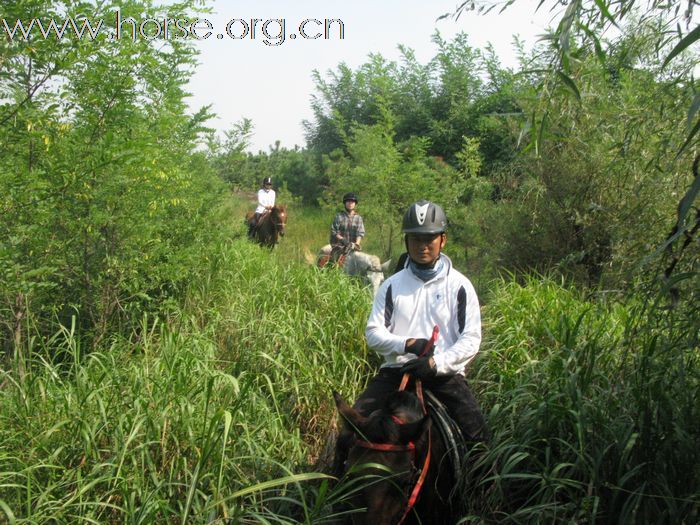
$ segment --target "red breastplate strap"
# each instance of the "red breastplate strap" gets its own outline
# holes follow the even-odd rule
[[[355,441],[357,446],[368,449],[386,452],[411,452],[412,461],[415,461],[415,445],[412,441],[405,445],[400,445],[380,443],[374,443],[362,440]]]

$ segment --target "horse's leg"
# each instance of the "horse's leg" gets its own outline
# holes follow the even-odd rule
[[[271,249],[275,247],[279,241],[279,237],[278,232],[276,226],[272,225],[271,228],[269,240]]]
[[[255,238],[256,231],[260,218],[260,214],[254,213],[250,219],[248,223],[248,236],[251,240]]]
[[[273,225],[269,215],[261,226],[259,230],[259,242],[261,246],[272,247],[273,245],[272,241],[274,225]]]
[[[258,244],[262,245],[264,241],[264,234],[267,222],[267,215],[264,213],[256,217],[257,221],[256,222],[256,226],[254,232],[254,238]]]
[[[265,242],[265,223],[263,222],[264,223],[260,224],[256,231],[256,241],[257,241],[259,245],[263,246]]]

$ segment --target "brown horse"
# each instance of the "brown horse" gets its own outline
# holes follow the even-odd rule
[[[363,487],[355,493],[352,503],[353,509],[366,509],[352,515],[353,525],[401,525],[417,524],[450,525],[455,523],[459,496],[458,481],[462,477],[461,466],[464,450],[460,435],[454,434],[455,428],[445,418],[446,413],[436,400],[426,391],[431,400],[426,415],[422,404],[413,392],[397,391],[388,397],[383,407],[366,417],[350,406],[334,391],[336,404],[346,426],[354,435],[354,442],[350,447],[347,461],[346,476],[361,478]]]
[[[279,241],[279,237],[284,237],[287,219],[287,209],[285,205],[276,205],[269,211],[262,214],[258,221],[254,234],[255,240],[262,246],[266,246],[270,248],[274,247]],[[251,212],[246,215],[246,222],[250,223],[254,214]]]

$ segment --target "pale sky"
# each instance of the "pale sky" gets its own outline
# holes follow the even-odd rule
[[[549,12],[534,13],[539,0],[519,0],[502,14],[493,13],[483,17],[467,11],[456,21],[452,18],[436,21],[440,15],[453,11],[459,2],[454,0],[341,0],[215,0],[213,13],[205,16],[213,26],[211,38],[198,42],[201,63],[189,83],[190,105],[194,111],[209,103],[218,117],[209,124],[218,130],[226,130],[243,117],[251,118],[255,127],[250,151],[265,150],[278,139],[285,148],[305,145],[302,120],[311,118],[310,100],[314,89],[312,70],[323,72],[336,69],[342,61],[354,69],[365,62],[370,53],[381,53],[386,59],[399,59],[398,45],[403,44],[415,50],[418,61],[424,64],[435,55],[436,49],[430,38],[437,28],[445,39],[461,31],[468,33],[471,47],[483,48],[488,42],[492,43],[504,66],[516,66],[512,36],[518,34],[529,50],[547,26],[559,21]],[[344,26],[344,40],[338,38],[338,25],[331,27],[331,38],[310,40],[299,38],[299,24],[306,19],[341,19]],[[306,34],[312,36],[319,33],[315,22],[308,22],[304,27]],[[284,19],[286,39],[281,43],[278,19]],[[237,40],[225,35],[227,22],[236,19],[229,31]],[[272,38],[266,38],[261,29],[268,19],[267,32]],[[256,29],[255,39],[251,38],[253,25]],[[279,46],[265,45],[266,40]],[[262,19],[254,25],[251,19]]]

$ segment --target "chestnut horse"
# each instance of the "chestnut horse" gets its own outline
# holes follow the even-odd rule
[[[350,406],[334,391],[334,398],[347,430],[354,434],[354,441],[349,450],[346,466],[346,476],[359,478],[363,486],[355,492],[351,505],[357,512],[352,514],[352,525],[401,525],[417,524],[450,525],[455,523],[458,503],[460,498],[459,481],[462,477],[463,443],[461,436],[438,401],[426,390],[426,396],[430,398],[427,412],[416,394],[405,391],[396,391],[388,397],[383,407],[366,417]]]
[[[255,229],[254,236],[255,240],[262,246],[266,246],[270,248],[274,247],[279,241],[279,237],[284,237],[287,219],[287,209],[285,205],[276,205],[268,212],[262,214]],[[253,213],[249,212],[246,216],[246,223],[249,224],[253,217]]]

